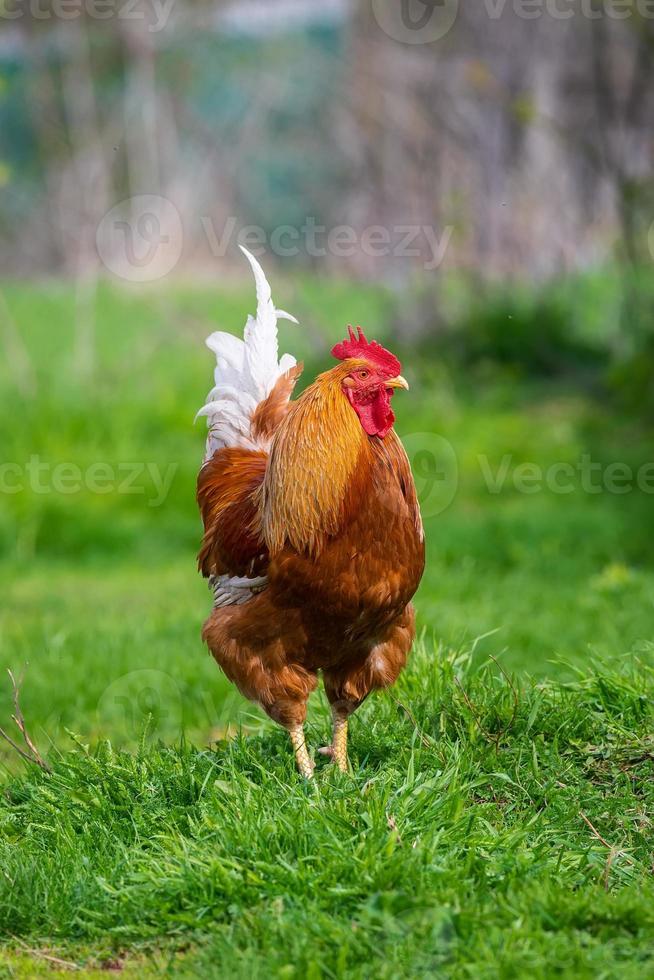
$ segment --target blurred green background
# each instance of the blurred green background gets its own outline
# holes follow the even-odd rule
[[[0,251],[4,272],[0,290],[0,579],[0,665],[25,674],[23,706],[41,737],[62,744],[67,729],[132,745],[152,713],[152,735],[207,741],[237,722],[262,723],[224,680],[198,639],[210,598],[193,565],[201,531],[193,494],[204,434],[192,421],[211,383],[212,359],[202,341],[216,327],[240,332],[255,300],[238,240],[260,255],[278,304],[299,316],[300,327],[283,323],[281,347],[306,360],[303,384],[330,364],[329,347],[352,321],[400,353],[412,390],[397,400],[398,426],[414,466],[427,528],[428,564],[417,602],[420,626],[437,644],[501,657],[506,667],[538,676],[568,676],[574,665],[649,649],[654,621],[651,548],[654,385],[652,246],[652,20],[640,4],[626,4],[619,19],[603,4],[570,4],[570,19],[546,4],[534,18],[519,6],[422,5],[397,20],[406,3],[235,2],[115,5],[109,18],[91,1],[64,18],[56,4],[6,6],[0,45]],[[0,719],[10,715],[10,685],[0,685]]]

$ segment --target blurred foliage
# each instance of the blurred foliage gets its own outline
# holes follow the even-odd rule
[[[310,0],[288,4],[217,0],[154,4],[108,4],[92,0],[64,12],[53,0],[25,7],[0,44],[0,226],[4,232],[0,259],[19,276],[56,271],[75,278],[81,267],[97,267],[94,235],[104,215],[125,198],[146,193],[170,198],[185,219],[182,266],[194,272],[217,257],[206,230],[210,219],[218,235],[228,221],[260,227],[268,237],[286,225],[297,232],[309,219],[332,230],[347,223],[360,245],[349,255],[329,247],[319,254],[304,240],[293,254],[294,263],[380,281],[434,280],[442,270],[465,269],[479,278],[520,277],[539,281],[616,256],[629,267],[643,258],[654,189],[650,159],[651,78],[654,22],[631,9],[620,18],[586,16],[583,0],[570,2],[569,19],[544,14],[539,26],[510,3],[493,15],[483,4],[458,4],[457,20],[440,44],[402,45],[382,28],[369,0],[314,5]],[[428,230],[438,239],[453,230],[441,255],[424,235],[415,246],[400,246],[403,230]],[[376,225],[387,231],[395,246],[376,254],[362,242]],[[542,349],[530,352],[542,366]]]
[[[637,416],[654,420],[654,337],[650,337],[640,350],[613,366],[608,375],[609,388],[617,398],[624,409]]]
[[[585,372],[605,359],[606,351],[576,335],[569,310],[560,296],[538,291],[531,295],[503,289],[499,294],[487,300],[475,298],[467,315],[452,333],[451,346],[453,352],[464,364],[487,360],[515,368],[528,375],[539,376],[554,376],[571,370]]]
[[[467,277],[440,280],[438,294],[428,291],[399,296],[391,318],[398,343],[409,352],[415,343],[428,361],[444,361],[456,370],[491,371],[498,368],[516,379],[567,380],[603,398],[610,398],[617,409],[648,419],[654,418],[654,278],[646,265],[631,272],[626,280],[620,266],[611,266],[531,287],[523,283],[477,283],[472,287]],[[628,330],[623,324],[628,312],[632,314]]]

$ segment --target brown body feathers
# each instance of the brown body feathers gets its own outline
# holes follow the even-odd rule
[[[392,684],[405,664],[414,635],[414,614],[410,603],[424,568],[424,540],[413,480],[405,452],[392,428],[384,438],[367,435],[342,389],[343,380],[358,362],[351,359],[320,376],[293,404],[272,395],[258,408],[260,433],[272,436],[269,452],[226,448],[218,450],[199,472],[198,495],[205,531],[198,562],[204,575],[267,576],[266,587],[241,604],[229,604],[213,610],[202,633],[219,666],[247,697],[259,703],[276,720],[288,726],[304,722],[307,700],[321,670],[329,700],[351,712],[372,690]]]

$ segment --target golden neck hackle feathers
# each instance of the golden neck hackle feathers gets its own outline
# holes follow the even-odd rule
[[[284,547],[286,540],[297,551],[319,554],[325,536],[337,534],[343,521],[347,495],[355,475],[372,464],[373,455],[368,438],[341,387],[343,379],[358,366],[366,365],[364,360],[349,359],[316,379],[292,405],[274,437],[260,499],[262,531],[270,553],[274,555]]]

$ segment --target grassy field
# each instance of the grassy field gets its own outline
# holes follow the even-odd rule
[[[96,299],[96,371],[87,377],[76,359],[76,301],[68,286],[6,287],[5,358],[0,367],[0,554],[2,666],[24,675],[21,703],[33,734],[53,766],[52,776],[24,767],[5,745],[0,748],[6,772],[0,806],[0,977],[47,975],[72,963],[89,976],[120,968],[127,974],[217,977],[654,976],[654,899],[652,882],[654,574],[650,538],[654,437],[576,384],[529,381],[506,369],[453,371],[437,357],[405,356],[411,391],[396,398],[399,430],[410,450],[426,520],[428,565],[417,603],[423,640],[397,690],[370,700],[353,724],[351,777],[323,767],[311,788],[294,774],[285,738],[230,688],[204,650],[198,635],[210,601],[193,565],[200,529],[192,497],[205,433],[191,422],[210,384],[211,358],[201,342],[216,327],[239,330],[253,301],[249,284],[233,290],[178,289],[143,295],[101,287]],[[301,281],[282,284],[276,300],[301,318],[302,328],[284,324],[283,347],[306,358],[306,380],[329,364],[328,349],[349,320],[388,331],[393,303],[383,290]],[[328,726],[324,700],[317,696],[310,712],[310,743],[322,743]],[[12,725],[9,681],[0,688],[0,726]]]

